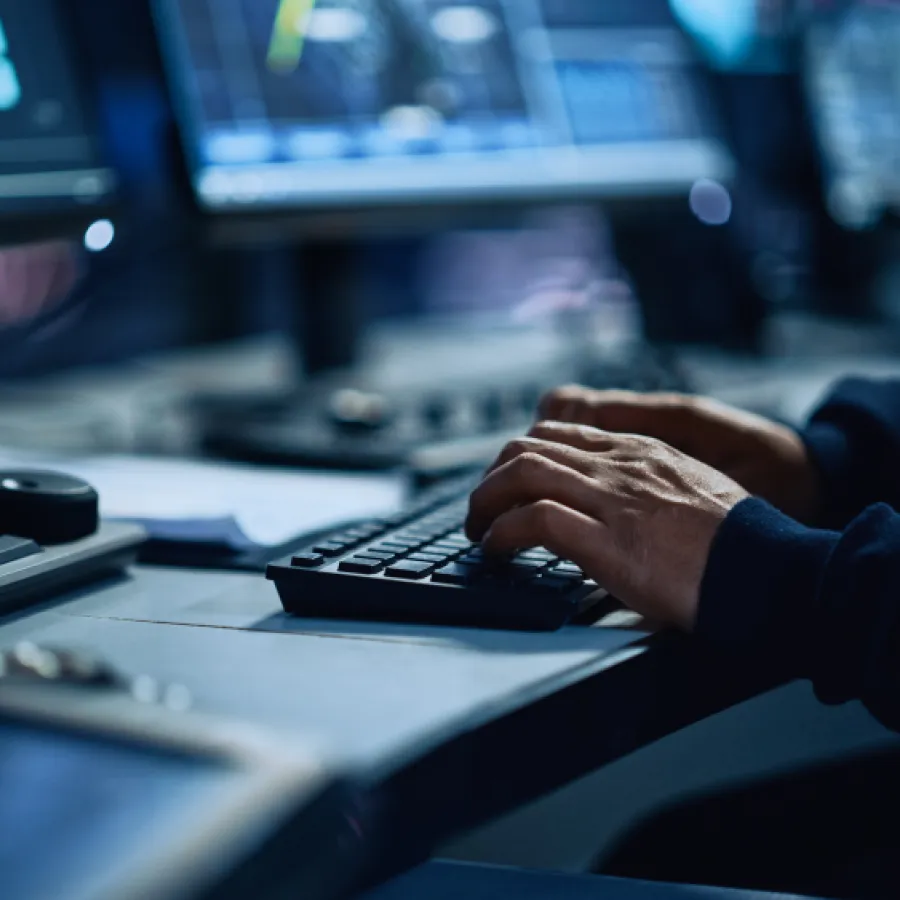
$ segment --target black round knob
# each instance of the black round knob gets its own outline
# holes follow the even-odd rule
[[[91,535],[97,531],[99,516],[99,498],[97,492],[84,481],[65,474],[41,471],[10,470],[0,472],[0,534],[7,534],[30,539],[41,545],[53,545],[71,542]]]

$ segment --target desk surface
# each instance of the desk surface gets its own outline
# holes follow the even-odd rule
[[[127,578],[51,604],[34,613],[0,625],[0,647],[25,638],[40,643],[79,647],[99,654],[126,672],[143,673],[188,686],[200,710],[241,718],[282,732],[302,731],[356,767],[381,775],[413,756],[420,756],[452,735],[531,703],[641,649],[629,649],[643,634],[605,629],[570,628],[551,635],[302,620],[283,614],[274,587],[260,576],[175,570],[140,567]]]
[[[138,567],[130,574],[0,621],[0,648],[22,640],[80,648],[97,653],[124,671],[182,684],[190,688],[196,709],[258,724],[285,736],[301,733],[350,766],[370,784],[389,843],[377,852],[381,873],[397,871],[428,856],[442,842],[533,799],[661,736],[752,695],[775,683],[768,677],[730,669],[727,661],[711,660],[678,639],[618,630],[572,627],[550,635],[301,620],[283,615],[273,587],[260,576]]]

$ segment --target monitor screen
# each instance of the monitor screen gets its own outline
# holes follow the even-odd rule
[[[696,60],[664,1],[599,3],[594,0],[157,0],[156,12],[195,193],[201,207],[214,212],[391,204],[608,197],[684,194],[700,178],[728,178],[732,162],[715,135]]]
[[[7,231],[20,225],[26,231],[34,219],[46,220],[50,234],[55,230],[52,221],[57,217],[79,219],[110,199],[115,187],[114,173],[104,164],[98,129],[91,116],[64,2],[53,0],[0,0],[0,225]]]
[[[815,130],[821,152],[828,206],[835,219],[847,228],[873,227],[888,210],[900,215],[900,3],[871,0],[846,0],[830,3],[809,1],[805,24],[805,76]]]

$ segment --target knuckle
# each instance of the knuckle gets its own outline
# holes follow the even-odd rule
[[[527,437],[521,437],[513,440],[507,444],[505,452],[508,458],[513,459],[533,452],[535,448],[534,442]]]
[[[545,471],[547,464],[547,460],[539,454],[530,449],[518,456],[514,463],[516,474],[521,478],[525,480],[530,480],[540,475]]]
[[[533,509],[533,515],[536,526],[541,533],[552,531],[559,518],[559,506],[554,501],[546,500],[541,500],[534,504]]]
[[[579,428],[579,434],[586,447],[592,450],[598,450],[607,448],[610,444],[612,437],[609,433],[595,426],[581,425]]]
[[[559,434],[561,426],[558,421],[544,419],[533,425],[529,432],[529,437],[543,440],[551,438]],[[533,447],[533,443],[529,446]]]

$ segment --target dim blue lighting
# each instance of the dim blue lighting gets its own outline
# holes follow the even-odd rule
[[[672,9],[687,31],[692,34],[714,65],[727,69],[742,64],[752,51],[756,36],[757,12],[755,0],[671,0]]]

